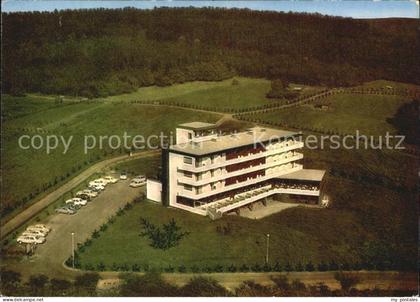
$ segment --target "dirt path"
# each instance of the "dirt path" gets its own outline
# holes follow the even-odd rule
[[[239,286],[245,281],[251,281],[264,285],[273,285],[271,278],[275,276],[286,276],[290,282],[297,279],[304,283],[308,286],[322,283],[326,285],[331,289],[340,289],[340,285],[334,278],[335,271],[330,271],[326,272],[283,272],[279,273],[275,272],[269,273],[265,272],[257,273],[252,272],[246,273],[212,273],[208,274],[204,273],[199,275],[209,277],[215,279],[223,286],[232,291]],[[416,291],[418,282],[417,275],[415,272],[376,271],[375,271],[354,271],[348,273],[357,274],[360,280],[356,288],[361,289],[372,289],[376,288],[383,289],[395,289]],[[182,286],[188,282],[192,278],[199,274],[185,273],[164,273],[162,275],[165,280],[175,285]],[[119,285],[118,272],[104,272],[99,274],[102,276],[101,284],[114,284],[109,287],[111,287]]]
[[[27,208],[5,223],[1,228],[1,238],[3,238],[23,224],[27,221],[32,218],[49,205],[55,201],[61,196],[72,189],[77,186],[85,180],[91,175],[110,165],[130,159],[134,159],[149,156],[158,152],[156,149],[151,151],[146,151],[135,153],[131,156],[125,155],[105,160],[95,164],[88,168],[54,191],[50,193],[32,205]]]

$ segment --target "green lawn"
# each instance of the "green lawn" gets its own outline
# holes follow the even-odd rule
[[[244,109],[258,106],[274,104],[272,102],[281,102],[281,100],[270,100],[265,97],[271,86],[270,80],[238,77],[238,85],[232,85],[232,79],[219,82],[194,82],[174,85],[167,87],[149,87],[141,88],[137,91],[133,93],[117,96],[109,97],[105,100],[118,101],[157,101],[166,103],[190,105],[202,106],[217,111],[223,111],[231,109]],[[305,95],[315,93],[323,89],[322,87],[291,84],[290,87],[302,87],[301,95]]]
[[[373,214],[370,221],[363,221],[364,216],[345,208],[320,209],[292,208],[260,220],[252,220],[235,216],[228,216],[216,221],[180,210],[168,208],[146,201],[136,204],[112,224],[80,254],[82,268],[104,264],[107,270],[114,270],[124,265],[130,269],[135,263],[143,270],[147,268],[162,270],[169,267],[177,268],[183,265],[190,271],[194,265],[203,271],[208,267],[212,268],[221,264],[225,269],[232,264],[238,268],[244,264],[250,267],[256,264],[263,266],[266,248],[266,234],[270,233],[270,265],[278,263],[284,268],[288,263],[296,270],[300,265],[330,263],[355,265],[363,261],[366,242],[378,239],[377,230],[390,221],[395,223],[405,218],[414,219],[401,210],[396,211],[392,208],[404,201],[399,195],[388,190],[377,188],[370,188],[340,179],[333,179],[336,189],[329,190],[333,198],[340,196],[345,202],[356,202],[377,211],[377,215]],[[166,251],[152,248],[148,239],[140,236],[140,216],[159,226],[173,218],[181,228],[189,233],[178,245]],[[405,251],[415,263],[415,231],[398,238],[394,238],[406,229],[398,225],[385,227],[390,231],[386,236],[392,236],[394,245],[395,240],[405,239],[404,244],[408,244],[414,249]],[[231,233],[223,234],[217,231],[218,226],[223,227],[231,226]],[[385,220],[382,215],[388,215],[394,213],[393,217]]]
[[[270,122],[279,122],[290,127],[297,128],[311,129],[325,131],[331,130],[336,132],[354,134],[359,130],[361,134],[376,135],[382,135],[387,132],[394,133],[396,132],[393,126],[387,122],[387,118],[392,118],[402,104],[410,100],[403,97],[393,96],[361,95],[357,94],[339,94],[327,98],[312,104],[264,113],[260,113],[249,117]],[[324,111],[314,105],[324,105],[328,107]]]
[[[118,164],[113,167],[115,171],[120,172],[125,172],[132,175],[139,175],[141,174],[147,177],[156,177],[157,175],[158,169],[161,165],[161,158],[160,154],[155,156],[151,156],[146,158],[142,158],[131,160]]]
[[[92,102],[72,104],[56,104],[50,99],[45,99],[46,104],[42,103],[42,99],[36,99],[42,104],[35,112],[32,97],[28,97],[28,110],[22,99],[7,98],[4,100],[5,106],[15,117],[5,121],[3,125],[3,147],[2,154],[3,158],[2,169],[3,175],[2,206],[12,205],[30,199],[46,190],[46,187],[54,186],[94,162],[109,156],[115,156],[127,152],[124,148],[112,151],[104,139],[102,150],[99,150],[99,136],[107,136],[116,135],[122,137],[125,132],[132,137],[136,135],[142,135],[146,138],[152,134],[169,134],[175,130],[176,125],[197,120],[209,122],[215,122],[221,117],[217,114],[210,114],[202,112],[196,112],[186,109],[178,109],[127,103],[99,102]],[[38,150],[24,150],[18,147],[18,138],[22,135],[39,135],[44,138],[50,135],[57,135],[62,136],[67,140],[73,136],[70,147],[67,153],[63,154],[64,148],[62,144],[56,149],[47,154],[45,148]],[[97,147],[84,153],[84,135],[92,135],[96,137]],[[14,103],[20,104],[23,112],[33,112],[29,114],[16,114],[17,108],[13,109]],[[153,143],[157,144],[158,140],[154,138]]]

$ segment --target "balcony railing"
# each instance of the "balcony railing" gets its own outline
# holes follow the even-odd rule
[[[276,154],[281,153],[300,148],[303,148],[304,145],[303,142],[295,142],[288,146],[274,149],[270,150],[262,151],[258,153],[229,160],[216,161],[212,164],[203,165],[203,166],[186,165],[182,165],[178,167],[179,170],[183,170],[192,172],[196,173],[218,168],[251,160]]]
[[[217,201],[201,206],[200,209],[207,210],[211,209],[212,211],[217,213],[222,214],[237,208],[242,207],[251,203],[262,199],[275,194],[289,194],[298,195],[315,196],[319,196],[320,192],[319,188],[307,189],[285,188],[278,188],[270,185],[246,193],[238,194],[234,199],[230,198]]]
[[[246,168],[240,170],[236,170],[232,172],[226,172],[216,176],[210,177],[205,178],[200,180],[195,180],[194,178],[184,177],[179,177],[178,180],[181,183],[190,185],[195,186],[202,186],[211,183],[219,181],[232,177],[238,176],[249,173],[278,166],[284,164],[302,159],[304,154],[296,152],[293,156],[274,161],[268,163],[264,163]]]
[[[226,186],[218,189],[196,194],[194,191],[181,190],[178,194],[179,196],[183,196],[191,199],[196,200],[203,198],[220,193],[254,184],[286,174],[294,172],[303,169],[303,165],[297,164],[292,168],[286,169],[255,178],[250,179],[246,181],[240,182]]]

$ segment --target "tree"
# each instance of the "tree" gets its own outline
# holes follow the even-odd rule
[[[70,281],[62,279],[58,279],[54,278],[50,280],[50,284],[51,290],[52,295],[56,295],[59,296],[68,294],[68,292],[72,285]]]
[[[405,103],[399,108],[397,112],[392,119],[387,120],[397,128],[399,133],[405,136],[405,142],[413,144],[420,145],[420,138],[418,134],[420,127],[420,118],[419,120],[420,112],[420,99],[415,99],[409,103]]]
[[[348,273],[341,272],[337,272],[334,274],[334,278],[340,283],[341,287],[342,290],[347,293],[350,289],[359,283],[360,281],[359,277],[357,275]]]
[[[274,282],[278,289],[284,290],[288,290],[290,289],[290,285],[288,280],[286,276],[275,276],[277,277],[273,277],[270,279]]]
[[[0,275],[1,285],[1,289],[4,294],[9,295],[16,295],[16,291],[20,285],[21,279],[21,274],[17,272],[9,270],[1,270]]]
[[[288,84],[287,80],[283,80],[277,79],[271,82],[271,89],[266,95],[267,98],[281,98],[292,99],[300,95],[296,92],[290,91],[288,89],[289,84]]]
[[[94,294],[96,290],[97,284],[100,278],[99,274],[95,272],[88,272],[90,273],[85,273],[81,275],[76,276],[74,283],[75,288],[80,292],[81,292],[85,293],[89,295],[93,295]]]
[[[163,224],[162,229],[151,223],[147,220],[143,218],[140,218],[140,222],[142,226],[142,230],[139,236],[144,236],[148,237],[151,241],[151,246],[155,248],[165,250],[170,248],[176,246],[183,237],[189,234],[188,232],[181,232],[181,228],[177,225],[174,219],[171,219],[169,223]]]
[[[30,276],[28,283],[28,285],[31,291],[34,295],[42,295],[44,291],[45,287],[49,280],[47,276],[42,274],[38,274],[40,275],[36,275]]]
[[[182,287],[180,291],[182,296],[189,297],[225,297],[230,295],[228,291],[215,280],[211,278],[199,276],[193,278],[186,284]]]
[[[236,295],[240,297],[270,297],[274,296],[274,292],[272,288],[268,286],[261,285],[252,281],[244,281],[235,291]]]
[[[238,80],[237,80],[235,77],[232,81],[231,85],[234,86],[238,86],[240,84]]]
[[[120,288],[120,295],[126,297],[172,297],[178,295],[178,288],[168,283],[162,279],[161,275],[155,272],[149,272],[144,275],[140,276],[133,274],[123,274],[119,276],[122,280],[122,284]]]

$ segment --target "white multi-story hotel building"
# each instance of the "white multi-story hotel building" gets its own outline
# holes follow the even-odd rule
[[[320,198],[325,170],[303,169],[302,161],[303,155],[300,151],[303,147],[300,133],[267,128],[255,127],[243,132],[228,134],[217,133],[215,125],[201,122],[194,122],[180,125],[176,130],[176,143],[163,151],[163,170],[161,182],[150,180],[147,186],[148,198],[156,201],[160,201],[167,206],[178,208],[202,215],[209,215],[213,220],[225,214],[258,201],[264,202],[267,197],[280,194],[288,194],[296,197],[298,201],[318,203]]]

